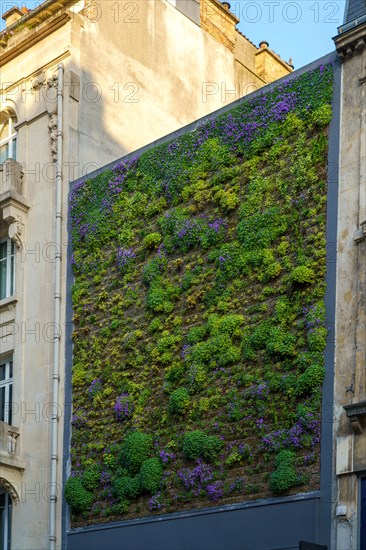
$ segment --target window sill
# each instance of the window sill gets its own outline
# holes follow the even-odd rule
[[[5,309],[9,306],[11,306],[15,307],[17,300],[14,295],[0,300],[0,310]]]
[[[23,461],[18,458],[11,455],[7,452],[6,452],[0,450],[0,465],[18,469],[19,470],[24,471],[25,469],[25,465],[24,461]]]

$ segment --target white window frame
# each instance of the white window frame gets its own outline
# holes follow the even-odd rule
[[[0,516],[1,526],[1,533],[0,548],[3,548],[5,550],[10,550],[11,544],[11,530],[12,508],[12,502],[10,496],[4,488],[0,486],[0,494],[5,495],[5,499],[4,506],[1,506],[2,512]]]
[[[4,422],[11,425],[12,423],[13,390],[13,362],[12,357],[11,359],[0,361],[0,368],[4,370],[5,374],[4,379],[0,380],[0,393],[4,396],[4,400],[0,400],[0,421]]]
[[[17,133],[14,127],[17,121],[16,116],[13,114],[4,111],[0,114],[4,116],[4,122],[0,123],[0,127],[4,125],[9,121],[9,127],[8,135],[4,139],[0,140],[0,151],[3,146],[6,145],[8,146],[8,153],[7,158],[16,159],[16,147]]]
[[[6,255],[2,260],[0,257],[0,277],[3,271],[1,267],[2,262],[5,262],[6,266],[5,271],[5,295],[3,296],[0,295],[0,300],[7,298],[14,295],[15,291],[15,247],[14,242],[9,238],[4,239],[0,239],[0,245],[6,242]]]

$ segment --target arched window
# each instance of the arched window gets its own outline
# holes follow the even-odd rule
[[[0,114],[0,165],[8,158],[16,159],[16,132],[13,126],[16,124],[17,120],[14,114],[9,111],[2,111]]]
[[[10,495],[6,492],[4,488],[0,486],[0,550],[10,550],[11,546],[11,521],[12,503]]]

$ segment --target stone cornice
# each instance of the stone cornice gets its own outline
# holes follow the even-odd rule
[[[342,33],[333,38],[339,58],[343,62],[357,54],[361,53],[365,49],[366,45],[366,22],[365,22],[354,27],[349,30]]]
[[[366,417],[366,402],[365,401],[343,406],[347,416],[350,420],[352,429],[355,434],[361,434],[363,431],[363,424]]]
[[[13,23],[0,32],[0,38],[15,34],[24,28],[25,25],[31,28],[36,26],[53,16],[58,12],[72,6],[78,2],[78,0],[46,0]]]
[[[70,21],[72,16],[68,13],[62,13],[62,14],[40,28],[40,29],[29,34],[20,42],[11,47],[7,48],[0,56],[0,67],[12,60],[41,40],[47,37]]]

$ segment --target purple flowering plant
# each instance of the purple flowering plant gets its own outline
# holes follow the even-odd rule
[[[98,393],[99,373],[95,367],[93,384],[74,384],[75,411],[73,416],[72,465],[77,473],[92,461],[102,463],[97,499],[103,498],[99,517],[126,513],[123,507],[113,508],[113,482],[118,475],[127,476],[120,464],[120,448],[129,432],[144,431],[158,443],[146,460],[157,461],[164,472],[159,491],[141,496],[128,513],[138,515],[160,510],[175,511],[182,500],[195,507],[215,503],[231,495],[229,501],[242,499],[243,483],[232,482],[238,476],[245,476],[247,497],[255,493],[257,462],[269,476],[276,455],[284,449],[293,452],[306,470],[308,464],[318,464],[320,433],[320,401],[310,400],[321,385],[305,378],[315,361],[322,361],[321,351],[310,349],[315,345],[310,336],[324,326],[324,316],[316,300],[321,304],[323,279],[297,290],[285,280],[291,265],[303,256],[322,270],[321,239],[322,233],[320,204],[315,204],[314,193],[323,193],[320,179],[314,186],[306,180],[307,159],[321,150],[321,143],[327,144],[326,127],[306,126],[318,108],[331,100],[331,67],[325,66],[250,97],[219,117],[200,123],[195,130],[145,153],[138,159],[122,163],[95,178],[77,182],[70,195],[75,279],[82,292],[74,292],[75,332],[75,362],[107,364],[110,371],[102,374],[117,397],[114,402],[106,399],[96,411],[89,401],[90,415],[85,409],[85,393],[91,398]],[[185,456],[181,444],[188,428],[202,428],[209,436],[216,435],[224,444],[211,464]],[[220,330],[215,336],[206,330],[196,342],[187,337],[190,331],[205,324],[213,312],[221,321],[237,312],[246,317],[237,337]],[[293,355],[268,347],[268,330],[254,341],[252,332],[266,320],[272,328],[296,335]],[[167,417],[170,394],[182,386],[192,392],[192,410],[187,410],[187,423]],[[159,339],[178,335],[180,342],[163,361],[156,351]],[[134,416],[133,398],[120,383],[125,374],[139,389],[139,414]],[[240,209],[232,209],[229,217],[224,204],[217,198],[220,192],[235,192]],[[157,250],[140,246],[145,236],[158,231],[163,241]],[[274,262],[281,263],[283,274],[263,284],[263,272]],[[276,318],[275,304],[283,294],[288,296],[289,317]],[[284,212],[290,221],[281,234],[272,235],[277,217]],[[200,185],[209,191],[200,205],[194,193]],[[104,315],[107,328],[121,319],[114,332],[97,328]],[[301,144],[290,125],[301,124]],[[238,225],[244,216],[246,222],[239,240]],[[127,346],[128,334],[142,334]],[[262,234],[258,233],[258,219],[264,218]],[[149,306],[162,298],[165,307]],[[108,441],[116,441],[116,449],[108,450]],[[116,267],[127,276],[115,277]],[[320,238],[311,240],[313,227]],[[297,410],[298,403],[307,403],[305,408]],[[193,307],[185,309],[188,296]],[[99,499],[93,509],[97,518]],[[108,431],[99,428],[108,421]],[[275,342],[282,344],[281,332]],[[315,466],[313,484],[317,483]],[[123,363],[123,374],[117,367]],[[313,167],[320,172],[323,165]],[[271,217],[263,216],[270,209]]]
[[[116,260],[117,266],[121,272],[125,272],[129,267],[132,263],[136,256],[135,252],[130,248],[125,248],[121,247],[117,249]]]
[[[123,421],[129,419],[133,414],[134,408],[134,404],[129,394],[127,393],[123,393],[118,396],[114,404],[114,414],[117,421]]]
[[[100,379],[98,378],[92,381],[88,389],[88,396],[91,400],[102,391],[102,383]]]

